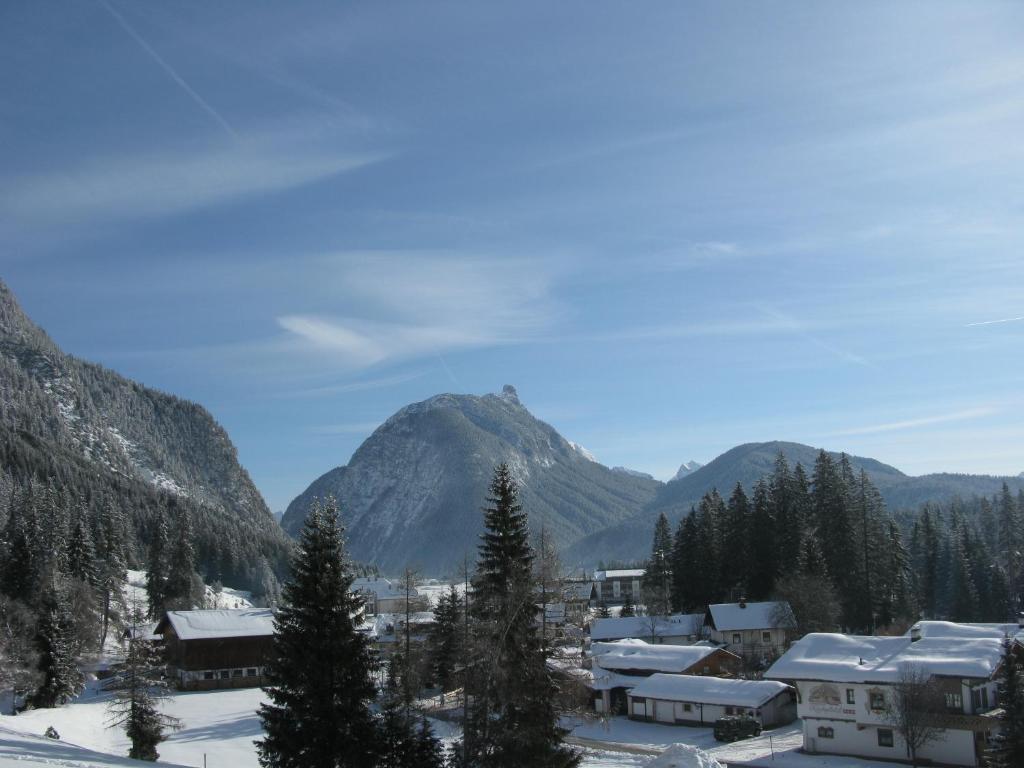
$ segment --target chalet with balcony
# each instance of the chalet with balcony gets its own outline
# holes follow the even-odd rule
[[[941,765],[979,766],[990,736],[996,731],[997,680],[1005,649],[999,631],[978,632],[976,626],[928,622],[912,634],[896,637],[854,636],[815,632],[794,643],[768,670],[765,677],[793,683],[798,690],[798,715],[803,721],[804,750],[810,753],[836,754],[883,760],[909,760],[908,749],[890,715],[898,684],[904,684],[910,674],[935,686],[939,710],[933,715],[942,727],[941,739],[921,746],[917,759]]]
[[[273,651],[274,617],[271,609],[168,611],[153,632],[162,639],[168,671],[180,689],[201,690],[217,688],[236,688],[261,686],[264,682],[264,671]]]

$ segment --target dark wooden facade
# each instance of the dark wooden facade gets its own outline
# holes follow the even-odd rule
[[[181,639],[177,634],[172,623],[165,618],[157,627],[157,633],[163,637],[165,659],[179,687],[186,690],[202,690],[220,688],[237,688],[262,686],[264,682],[264,672],[273,650],[273,635],[240,636],[219,638]]]

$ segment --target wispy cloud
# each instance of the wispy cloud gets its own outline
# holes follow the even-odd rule
[[[101,4],[125,31],[188,96],[230,136],[237,138],[237,133],[223,116],[216,110],[191,86],[180,75],[127,21],[107,0],[99,0]]]
[[[316,127],[298,125],[258,132],[228,143],[214,141],[201,147],[170,149],[157,153],[118,155],[94,158],[76,167],[11,179],[0,191],[0,214],[23,224],[44,225],[90,221],[115,221],[169,215],[294,188],[371,164],[387,156],[383,153],[347,151],[327,144]]]
[[[1018,317],[1014,317],[991,320],[968,323],[965,327],[972,327],[1017,322],[1024,321],[1024,316],[1020,316]]]
[[[317,261],[315,281],[332,296],[329,303],[346,307],[344,316],[322,311],[278,315],[275,319],[283,334],[246,349],[255,356],[300,358],[321,367],[352,371],[429,356],[439,359],[446,374],[457,385],[458,380],[441,355],[454,351],[520,343],[541,339],[550,329],[559,312],[551,293],[550,269],[543,263],[522,259],[499,259],[460,255],[419,252],[359,253],[336,254]],[[305,392],[329,394],[350,389],[342,385]]]
[[[291,398],[314,397],[325,397],[381,389],[399,385],[423,377],[428,371],[414,371],[391,376],[360,380],[339,384],[301,389],[286,393],[281,396]]]
[[[900,431],[939,424],[971,420],[994,414],[999,411],[992,407],[977,407],[943,414],[860,427],[838,431],[832,434],[839,436],[844,435],[860,435]]]

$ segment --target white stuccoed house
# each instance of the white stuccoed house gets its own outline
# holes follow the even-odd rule
[[[1016,625],[959,625],[946,622],[923,622],[905,636],[885,637],[811,633],[795,643],[767,672],[764,677],[795,684],[798,694],[798,716],[802,719],[804,748],[807,752],[846,755],[871,759],[908,760],[908,747],[889,717],[896,685],[909,667],[925,673],[940,686],[947,712],[939,718],[943,728],[938,740],[922,745],[917,757],[940,765],[979,766],[989,738],[999,725],[993,715],[997,707],[997,678],[1004,652],[1003,639],[1016,633]]]
[[[709,639],[725,647],[730,651],[746,658],[775,658],[786,649],[795,624],[789,604],[785,602],[749,602],[742,599],[734,603],[711,604],[707,608],[705,619],[705,630]]]

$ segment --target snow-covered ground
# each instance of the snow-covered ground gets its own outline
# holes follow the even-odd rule
[[[35,765],[60,766],[67,768],[142,768],[153,764],[84,749],[64,742],[27,734],[12,730],[0,725],[0,768],[30,768]]]
[[[216,609],[244,609],[253,607],[251,592],[223,586],[220,592],[215,592],[211,586],[207,585],[205,589],[203,608]],[[137,608],[143,613],[148,612],[148,598],[145,590],[146,580],[146,570],[127,570],[127,583],[124,590],[126,604],[130,610]]]
[[[635,768],[645,765],[675,742],[699,747],[724,764],[785,768],[873,768],[884,764],[850,758],[805,755],[797,751],[801,744],[800,723],[766,732],[761,737],[730,744],[715,742],[710,728],[681,727],[637,722],[618,717],[607,720],[575,720],[564,723],[572,729],[571,742],[584,750],[583,768]],[[202,766],[205,756],[207,768],[257,768],[258,764],[254,741],[262,735],[257,710],[264,697],[259,689],[177,693],[170,697],[164,711],[182,720],[184,726],[159,747],[161,760],[186,766]],[[60,709],[28,711],[16,717],[0,715],[0,768],[9,768],[3,760],[30,753],[42,762],[105,768],[109,766],[137,765],[131,761],[104,757],[105,762],[77,756],[76,748],[119,756],[127,755],[128,742],[121,729],[106,727],[109,696],[92,682],[84,693],[72,703]],[[458,729],[453,724],[434,720],[435,733],[446,743],[458,738]],[[62,742],[30,739],[23,734],[42,735],[51,724],[58,731]]]

